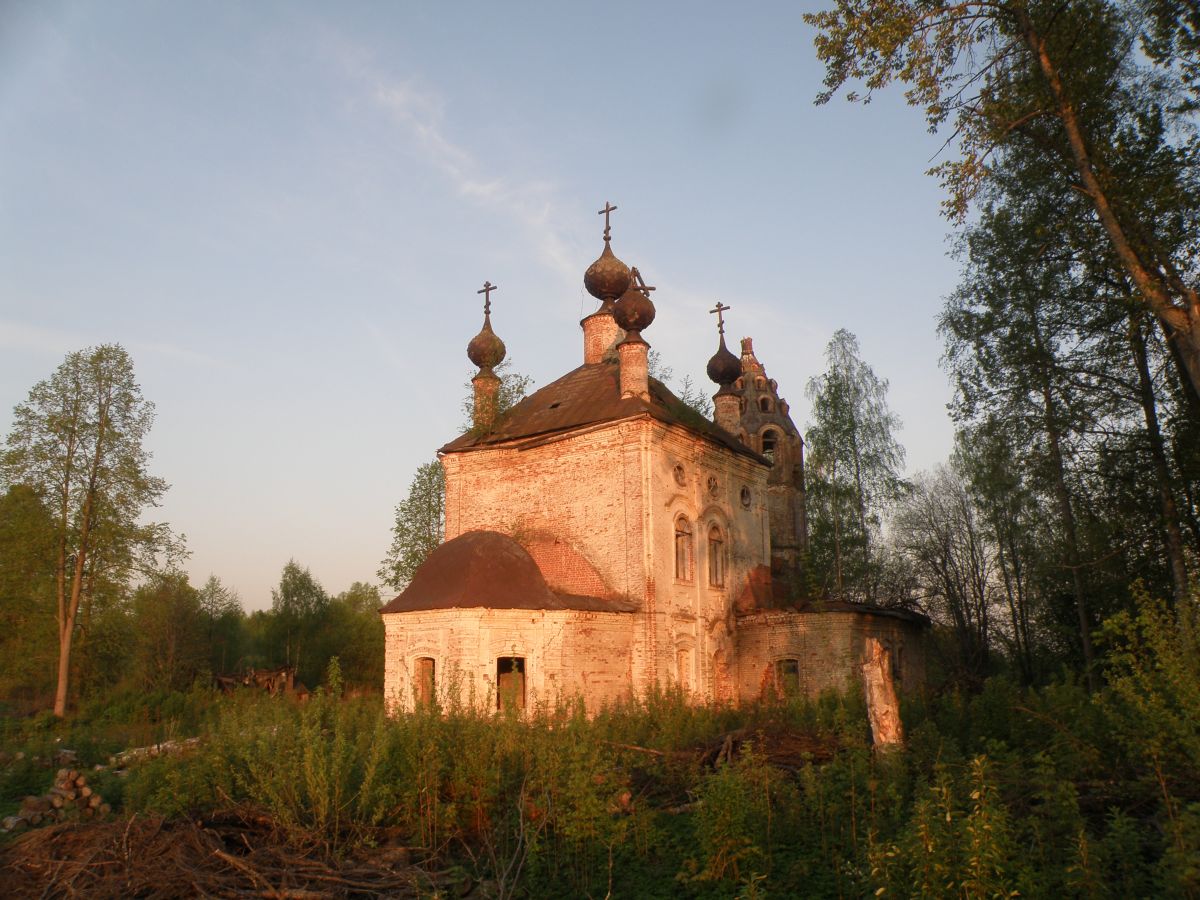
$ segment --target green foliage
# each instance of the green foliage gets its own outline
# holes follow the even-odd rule
[[[444,502],[445,488],[444,471],[440,462],[436,459],[419,467],[410,485],[408,496],[396,506],[392,544],[377,573],[382,582],[400,592],[407,586],[416,570],[425,559],[442,541],[444,532]]]
[[[186,575],[177,572],[157,576],[133,592],[132,615],[137,624],[134,634],[135,677],[144,688],[154,690],[186,690],[201,672],[207,669],[208,657],[203,613],[199,593],[188,584]]]
[[[153,404],[145,400],[135,379],[132,361],[124,349],[113,343],[69,354],[50,378],[35,385],[24,402],[14,408],[13,425],[0,456],[0,487],[26,486],[43,502],[53,524],[37,524],[26,552],[45,538],[45,526],[53,530],[40,565],[49,559],[56,586],[53,603],[59,645],[55,711],[60,717],[66,713],[73,644],[88,625],[93,601],[128,583],[135,571],[149,567],[160,552],[172,560],[182,549],[164,525],[144,524],[139,520],[147,507],[156,505],[168,485],[147,472],[149,454],[143,445],[154,418]],[[23,523],[33,526],[35,519],[26,516]]]
[[[810,455],[806,470],[812,568],[829,574],[825,588],[839,599],[875,599],[880,564],[875,551],[883,508],[903,494],[905,486],[900,475],[905,453],[894,435],[901,423],[887,405],[887,381],[879,379],[861,358],[856,337],[844,329],[836,332],[826,349],[827,371],[809,381],[807,392],[812,402],[813,422],[808,425],[806,440]]]
[[[55,533],[52,515],[34,489],[25,485],[14,485],[0,496],[0,705],[20,714],[47,705],[53,696],[57,641],[54,612],[54,559]]]
[[[282,647],[284,664],[295,667],[300,678],[315,683],[324,666],[325,660],[318,659],[313,646],[322,630],[329,603],[328,595],[307,568],[303,568],[293,559],[286,564],[282,572],[278,588],[272,588],[273,634],[276,652]]]

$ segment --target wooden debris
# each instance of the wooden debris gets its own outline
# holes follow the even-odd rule
[[[49,790],[43,796],[28,796],[24,798],[19,812],[0,821],[0,831],[8,833],[80,818],[106,817],[111,811],[111,806],[105,803],[101,794],[88,784],[86,776],[75,770],[59,769]]]
[[[392,847],[366,847],[337,860],[287,843],[283,832],[269,817],[236,811],[217,814],[202,821],[137,817],[93,824],[60,824],[25,834],[0,849],[0,880],[6,896],[86,897],[90,900],[133,897],[232,897],[311,898],[448,896],[448,890],[459,882],[450,874],[431,873],[398,856]]]

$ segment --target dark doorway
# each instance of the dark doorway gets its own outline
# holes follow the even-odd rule
[[[435,696],[435,663],[434,659],[426,657],[416,659],[414,693],[417,706],[428,706],[433,704]]]
[[[509,709],[524,710],[526,701],[525,696],[525,659],[521,657],[500,657],[497,661],[497,708],[504,710]]]

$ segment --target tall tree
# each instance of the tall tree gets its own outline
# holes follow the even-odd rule
[[[278,587],[272,589],[272,609],[277,627],[281,633],[285,663],[311,677],[320,674],[320,665],[303,654],[318,633],[329,603],[328,595],[309,569],[301,566],[293,559],[284,566]]]
[[[1060,183],[1084,198],[1115,261],[1127,275],[1140,302],[1162,322],[1194,391],[1200,391],[1200,283],[1191,247],[1167,240],[1151,199],[1159,196],[1163,177],[1173,182],[1171,194],[1182,199],[1195,194],[1197,143],[1186,120],[1174,119],[1166,129],[1159,126],[1171,112],[1169,75],[1183,73],[1174,86],[1196,88],[1196,13],[1188,5],[1168,0],[1148,4],[1157,14],[1144,17],[1141,2],[1016,0],[837,0],[834,8],[804,17],[819,29],[815,45],[828,70],[819,103],[825,102],[850,81],[862,81],[866,95],[851,91],[848,99],[866,99],[895,80],[908,84],[907,101],[924,108],[931,131],[951,120],[960,157],[935,168],[950,192],[945,208],[960,221],[977,189],[992,176],[991,161],[1013,146],[1035,150],[1053,163]],[[1172,167],[1144,169],[1122,165],[1128,141],[1115,139],[1121,130],[1156,134],[1163,152],[1175,158]],[[1171,66],[1154,73],[1139,70],[1133,50],[1144,22],[1147,52]]]
[[[419,466],[411,482],[407,496],[396,506],[391,544],[376,574],[383,584],[399,591],[407,586],[416,570],[429,554],[441,543],[444,533],[444,501],[445,493],[444,470],[437,459]],[[532,379],[509,369],[509,361],[505,362],[495,368],[502,381],[497,403],[497,416],[502,415],[522,400],[533,383]],[[468,393],[462,405],[464,420],[463,431],[469,430],[473,412],[473,402],[468,383]]]
[[[60,717],[66,714],[72,651],[82,607],[86,610],[90,587],[101,575],[119,580],[130,574],[140,554],[170,548],[172,538],[164,526],[143,526],[138,521],[146,507],[155,505],[168,485],[147,472],[149,454],[143,444],[154,418],[153,405],[144,399],[134,376],[132,361],[124,349],[114,343],[71,353],[48,380],[38,383],[14,410],[14,424],[0,460],[0,477],[6,485],[25,484],[35,489],[52,509],[55,521],[54,562],[59,650],[54,711]]]
[[[807,384],[814,420],[809,426],[806,441],[810,455],[807,491],[814,569],[832,571],[834,592],[843,599],[851,586],[857,596],[874,600],[872,544],[884,507],[903,493],[902,469],[905,452],[894,436],[901,423],[887,405],[887,382],[878,378],[869,365],[862,361],[856,336],[843,329],[836,332],[826,349],[827,370]]]
[[[198,591],[189,584],[186,575],[181,572],[167,572],[152,578],[137,588],[132,598],[131,611],[135,638],[136,674],[143,687],[155,690],[186,690],[207,667],[208,658],[204,618]]]
[[[911,494],[902,502],[892,522],[897,542],[914,565],[923,606],[936,618],[949,624],[956,643],[955,667],[962,681],[978,685],[987,674],[990,648],[995,587],[995,555],[986,535],[961,466],[953,464],[916,477]]]
[[[245,615],[240,598],[235,590],[227,587],[214,575],[210,575],[198,595],[209,655],[209,666],[214,673],[227,672],[238,663],[241,653],[242,627]]]
[[[408,496],[396,506],[392,543],[377,573],[382,582],[399,592],[406,587],[418,567],[441,542],[444,534],[444,500],[445,492],[444,471],[440,462],[436,459],[419,467],[410,485]]]

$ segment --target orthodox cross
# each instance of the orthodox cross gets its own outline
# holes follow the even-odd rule
[[[490,315],[490,292],[499,288],[498,286],[491,284],[490,281],[485,281],[483,287],[476,294],[485,294],[485,304],[484,309],[485,315]]]
[[[631,267],[630,272],[632,278],[637,284],[639,290],[649,299],[649,292],[656,290],[656,287],[647,285],[639,270],[635,267]]]
[[[722,304],[719,300],[714,309],[709,311],[710,314],[715,313],[718,315],[718,326],[719,334],[723,336],[724,332],[723,316],[723,312],[728,310],[732,307]]]
[[[611,212],[616,210],[617,206],[612,205],[606,200],[605,208],[597,212],[605,216],[605,227],[603,237],[606,242],[610,240],[610,216]]]

